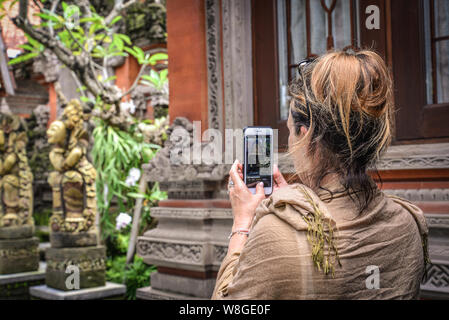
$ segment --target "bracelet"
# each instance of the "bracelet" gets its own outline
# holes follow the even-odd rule
[[[231,232],[229,236],[228,235],[228,239],[231,239],[233,235],[237,234],[241,234],[244,235],[249,236],[249,230],[245,229],[238,229],[236,230]]]

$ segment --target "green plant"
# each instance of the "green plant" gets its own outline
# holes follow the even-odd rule
[[[140,194],[136,183],[140,177],[141,168],[142,164],[146,163],[153,157],[160,146],[143,142],[143,135],[138,131],[136,126],[132,126],[129,133],[107,124],[103,121],[99,120],[94,131],[94,145],[92,151],[92,158],[95,166],[98,172],[96,183],[98,197],[97,201],[100,214],[100,220],[103,239],[110,237],[116,232],[113,218],[110,209],[113,198],[116,201],[119,212],[125,212],[132,215],[132,210],[135,204],[135,199],[141,197],[149,201],[155,202],[165,196],[159,191],[157,183],[149,190],[144,194]],[[139,172],[137,179],[130,181],[129,175],[132,170]]]
[[[118,257],[108,259],[106,263],[107,268],[106,275],[106,280],[117,283],[124,283],[127,288],[126,295],[127,299],[132,300],[136,299],[136,289],[150,285],[150,276],[152,272],[156,271],[156,267],[146,265],[141,257],[136,256],[132,264],[126,266],[126,256],[116,256]]]
[[[128,299],[132,300],[136,299],[136,292],[138,288],[144,287],[150,285],[150,277],[151,273],[157,270],[155,266],[150,266],[146,265],[141,257],[135,256],[133,264],[129,265],[127,270],[125,272],[124,276],[127,289],[127,293],[126,294]]]
[[[52,209],[43,209],[42,211],[36,212],[33,213],[33,217],[34,219],[35,225],[40,226],[48,226],[49,224],[49,219],[52,213]]]
[[[28,0],[13,0],[7,10],[4,6],[9,0],[0,0],[0,13],[2,17],[11,18],[14,24],[25,32],[29,42],[22,46],[26,53],[10,61],[10,65],[37,57],[46,49],[50,50],[74,75],[78,83],[78,88],[82,94],[81,99],[98,110],[97,115],[105,121],[119,127],[127,129],[129,123],[128,116],[123,114],[120,107],[122,102],[127,99],[143,78],[146,67],[166,62],[168,58],[167,53],[156,53],[151,55],[132,43],[130,37],[120,31],[121,13],[125,13],[128,8],[136,4],[137,0],[115,1],[109,13],[104,12],[100,15],[88,1],[80,1],[68,3],[62,1],[49,9],[35,1],[38,13],[34,14],[40,18],[40,24],[34,26],[28,19]],[[115,57],[132,55],[137,60],[141,67],[140,71],[133,84],[127,90],[121,90],[114,84],[115,76],[108,73],[109,60]],[[156,75],[154,70],[148,79],[166,80],[167,76],[166,71]],[[19,6],[19,14],[15,17],[8,17],[14,4]],[[151,80],[144,83],[153,83]]]

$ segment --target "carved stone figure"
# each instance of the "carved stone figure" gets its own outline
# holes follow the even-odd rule
[[[48,83],[55,82],[59,77],[61,66],[56,55],[49,50],[45,50],[42,54],[35,58],[33,65],[33,72],[39,74],[43,74],[46,82]]]
[[[221,157],[218,162],[211,158],[209,164],[205,164],[203,160],[212,153],[209,151],[213,149],[213,142],[202,142],[198,144],[201,151],[201,163],[197,164],[193,163],[193,154],[198,151],[194,149],[193,124],[187,119],[183,117],[179,117],[174,120],[172,125],[166,130],[167,138],[162,149],[158,151],[154,158],[147,164],[143,166],[150,180],[160,182],[161,189],[168,192],[169,199],[207,199],[215,197],[222,197],[221,193],[223,180],[229,170],[229,165],[222,163]]]
[[[27,134],[19,117],[10,113],[0,113],[0,192],[1,196],[0,213],[0,274],[17,273],[37,270],[39,266],[38,244],[39,240],[33,236],[34,231],[33,210],[33,195],[32,188],[33,176],[29,166],[26,152]]]
[[[47,131],[48,142],[52,147],[48,157],[54,169],[48,176],[48,181],[52,189],[53,197],[53,213],[50,219],[50,236],[51,248],[47,249],[46,256],[47,263],[46,284],[51,287],[62,290],[68,290],[65,284],[66,275],[66,268],[69,264],[78,266],[80,270],[80,289],[105,285],[105,248],[98,245],[98,233],[95,224],[97,211],[95,183],[96,179],[96,171],[87,158],[88,134],[84,127],[84,116],[81,104],[76,100],[71,100],[66,105],[60,120],[54,121]]]
[[[0,165],[2,199],[2,206],[0,213],[0,227],[5,227],[27,225],[33,225],[33,220],[32,216],[33,208],[33,203],[32,186],[33,176],[29,167],[26,152],[27,137],[25,131],[20,131],[21,124],[18,116],[1,114],[0,145],[1,154]]]
[[[87,133],[83,126],[83,111],[80,104],[77,100],[73,100],[65,107],[61,121],[54,121],[51,125],[47,132],[48,142],[54,146],[49,155],[50,161],[55,169],[49,176],[48,181],[53,190],[53,214],[50,222],[52,231],[57,232],[68,232],[73,233],[86,232],[95,228],[96,204],[96,193],[95,188],[96,170],[88,160],[86,154],[88,139]]]

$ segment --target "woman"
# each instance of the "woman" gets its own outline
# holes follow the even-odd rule
[[[375,52],[364,50],[358,52],[348,51],[330,52],[314,60],[300,63],[298,79],[291,85],[290,92],[292,97],[288,121],[289,135],[289,154],[292,158],[298,182],[289,186],[275,165],[273,176],[275,186],[273,194],[265,199],[262,185],[258,185],[256,195],[251,194],[242,180],[242,165],[236,161],[230,171],[229,191],[234,220],[228,251],[219,271],[212,299],[418,299],[420,282],[427,262],[427,227],[422,211],[408,201],[387,196],[380,191],[367,173],[389,144],[391,138],[393,106],[392,85],[386,65]]]

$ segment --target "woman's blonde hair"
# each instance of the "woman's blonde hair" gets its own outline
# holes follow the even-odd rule
[[[298,145],[291,148],[293,154],[296,147],[305,141],[309,141],[308,156],[312,158],[316,168],[307,172],[297,172],[299,177],[313,188],[319,188],[324,177],[331,173],[337,173],[345,190],[359,200],[360,211],[364,210],[373,198],[375,188],[367,172],[368,167],[374,168],[376,161],[390,143],[393,129],[393,92],[390,74],[382,58],[375,52],[368,50],[355,51],[346,50],[326,53],[303,67],[301,71],[302,75],[290,85],[291,104],[290,111],[297,136],[302,126],[309,128],[306,137],[300,140]]]

